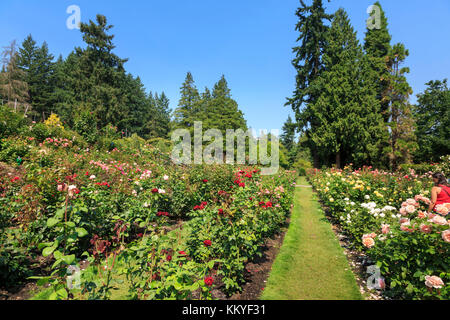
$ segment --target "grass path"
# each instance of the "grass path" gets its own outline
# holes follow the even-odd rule
[[[318,203],[314,198],[313,190],[308,187],[308,183],[305,178],[300,178],[296,189],[293,212],[289,229],[279,254],[273,266],[267,285],[261,299],[266,300],[358,300],[362,298],[354,276],[350,268],[346,257],[335,236],[330,224],[322,212]]]

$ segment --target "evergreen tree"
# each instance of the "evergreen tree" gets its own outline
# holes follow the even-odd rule
[[[295,113],[298,126],[300,131],[305,131],[308,137],[311,129],[313,131],[317,122],[317,118],[308,106],[317,102],[317,95],[312,93],[310,89],[310,85],[321,73],[323,69],[322,55],[323,51],[326,46],[326,36],[328,29],[324,22],[329,21],[333,16],[326,14],[322,0],[313,0],[312,5],[306,5],[304,1],[300,0],[301,7],[297,10],[296,14],[299,19],[296,29],[300,34],[297,41],[300,45],[292,49],[296,56],[292,62],[297,71],[296,80],[296,87],[292,98],[288,99],[287,105],[290,105]],[[309,146],[313,154],[315,165],[317,167],[319,163],[318,150],[312,139],[307,139],[311,144]]]
[[[409,54],[409,51],[405,49],[404,44],[395,44],[390,52],[387,59],[387,63],[389,74],[387,78],[388,82],[386,100],[389,104],[389,120],[388,124],[390,135],[389,146],[386,150],[389,156],[391,169],[396,170],[400,164],[412,162],[412,154],[417,147],[414,129],[414,121],[412,115],[412,108],[409,102],[409,97],[412,93],[412,89],[408,83],[405,74],[409,72],[409,68],[400,68]]]
[[[426,84],[428,87],[424,93],[417,95],[418,99],[418,103],[413,109],[417,127],[416,136],[417,134],[419,148],[415,154],[415,161],[421,162],[425,162],[429,161],[438,162],[441,156],[450,155],[450,91],[447,85],[447,78],[442,81],[431,81]]]
[[[65,61],[61,55],[60,55],[54,66],[54,75],[53,79],[54,85],[54,91],[52,95],[52,103],[55,111],[60,117],[64,124],[71,126],[74,124],[74,119],[77,114],[77,103],[75,99],[75,91],[72,85],[74,80],[72,76],[75,72],[78,64],[78,59],[73,51],[67,58]]]
[[[215,84],[212,94],[210,102],[207,107],[206,112],[206,118],[203,126],[204,130],[213,129],[219,129],[225,136],[226,130],[231,129],[235,130],[238,129],[247,130],[247,124],[242,111],[238,109],[238,104],[231,96],[231,91],[228,86],[228,84],[224,76]]]
[[[286,153],[290,164],[293,164],[297,155],[297,147],[295,139],[297,125],[293,122],[291,116],[289,116],[287,120],[282,129],[282,133],[280,137],[280,140],[282,144],[286,149]]]
[[[311,84],[311,91],[317,98],[317,102],[309,104],[310,111],[317,117],[315,126],[310,128],[310,137],[321,150],[322,157],[330,162],[335,161],[336,167],[340,168],[343,162],[368,163],[372,157],[376,157],[384,126],[382,118],[379,112],[379,104],[376,98],[375,86],[369,81],[371,73],[369,64],[357,39],[356,33],[351,25],[347,15],[343,9],[339,9],[334,16],[331,28],[327,38],[328,44],[324,51],[323,59],[324,63],[324,71]]]
[[[179,101],[178,108],[176,109],[174,114],[175,118],[175,124],[176,128],[189,128],[193,130],[194,122],[196,121],[195,112],[199,104],[200,100],[200,95],[194,81],[192,74],[188,71],[185,81],[182,86],[181,91],[181,97]]]
[[[82,23],[80,28],[83,35],[83,39],[87,45],[86,49],[76,48],[74,53],[67,59],[65,69],[69,72],[68,76],[64,77],[67,81],[64,85],[70,87],[69,92],[70,97],[68,100],[74,103],[77,109],[83,110],[86,109],[93,111],[96,115],[99,129],[110,123],[114,123],[121,131],[127,129],[126,126],[129,123],[130,111],[123,86],[126,76],[124,68],[124,63],[128,60],[120,58],[112,52],[115,47],[112,42],[114,36],[107,33],[113,26],[107,24],[107,18],[101,15],[97,15],[96,22],[90,21],[89,24]]]
[[[45,115],[49,116],[53,110],[52,99],[54,88],[54,56],[50,54],[46,43],[44,42],[40,49],[30,34],[23,42],[18,54],[17,65],[26,73],[25,80],[28,85],[28,89],[29,101],[32,107],[32,114],[35,119],[39,118],[45,121]]]
[[[155,105],[156,109],[155,116],[155,130],[152,136],[167,139],[169,138],[169,134],[171,127],[171,119],[170,115],[171,113],[170,106],[170,101],[163,91],[160,95],[156,94],[155,97]]]
[[[26,73],[17,66],[17,61],[18,55],[16,49],[16,43],[14,40],[9,46],[5,47],[2,53],[2,71],[0,74],[0,95],[7,100],[4,104],[6,104],[16,109],[21,106],[26,112],[29,108],[28,99],[29,99],[28,90],[28,86],[25,80]]]
[[[373,80],[377,85],[377,99],[380,101],[382,114],[386,123],[389,121],[389,102],[387,97],[389,72],[387,66],[387,58],[391,50],[391,36],[388,29],[388,22],[384,11],[380,3],[378,1],[373,5],[378,6],[380,15],[380,28],[367,28],[364,45],[365,52],[366,52],[370,59],[371,66],[375,73],[375,77]]]

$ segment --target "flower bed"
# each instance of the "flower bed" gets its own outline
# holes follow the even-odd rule
[[[257,256],[264,241],[275,233],[285,221],[291,207],[295,175],[291,172],[283,172],[274,177],[261,177],[258,168],[237,168],[230,166],[204,166],[184,167],[171,165],[169,156],[147,144],[125,139],[115,143],[121,147],[108,152],[83,148],[69,140],[55,137],[43,140],[27,140],[25,150],[22,138],[17,140],[18,149],[13,138],[3,142],[4,158],[4,174],[0,175],[0,220],[2,255],[0,266],[5,282],[1,285],[14,285],[34,272],[25,262],[41,256],[49,261],[46,277],[35,277],[40,285],[51,284],[50,299],[111,299],[112,286],[119,277],[126,283],[129,299],[210,299],[212,288],[220,288],[229,295],[241,289],[245,263]],[[72,289],[67,284],[67,270],[77,270],[85,264],[90,266],[81,273],[79,287]],[[21,157],[21,164],[15,162],[18,153]]]
[[[357,249],[363,250],[375,261],[386,281],[387,288],[386,295],[396,298],[409,299],[426,299],[431,298],[446,299],[450,298],[450,232],[447,218],[450,205],[438,207],[439,213],[426,213],[430,201],[428,197],[432,186],[429,174],[424,176],[396,174],[366,168],[355,171],[347,168],[343,170],[311,171],[309,177],[321,200],[331,216],[336,219]]]

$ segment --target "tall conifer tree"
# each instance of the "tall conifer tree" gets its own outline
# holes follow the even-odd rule
[[[311,92],[310,85],[323,71],[323,64],[322,57],[323,51],[326,46],[326,36],[328,29],[325,22],[330,20],[333,16],[326,14],[322,0],[313,0],[312,5],[306,5],[304,1],[300,0],[301,5],[297,10],[296,14],[299,19],[295,29],[300,33],[298,40],[299,46],[293,48],[295,57],[292,62],[297,71],[296,80],[296,87],[292,98],[288,99],[287,105],[291,106],[296,115],[296,118],[300,131],[304,131],[308,137],[316,125],[318,119],[308,106],[317,102],[317,95]],[[309,145],[313,155],[315,167],[319,166],[319,150],[312,139],[308,139]]]

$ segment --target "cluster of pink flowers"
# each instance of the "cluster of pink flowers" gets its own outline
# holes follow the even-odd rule
[[[90,161],[90,165],[94,165],[99,167],[104,171],[108,172],[110,169],[110,168],[107,164],[103,163],[100,161],[92,161],[94,160]]]
[[[47,138],[44,142],[44,144],[50,145],[51,144],[57,147],[61,146],[66,148],[70,146],[71,141],[70,141],[67,139],[49,138]]]
[[[403,203],[401,209],[400,208],[400,213],[402,216],[406,216],[415,213],[420,206],[420,203],[414,199],[409,199]]]
[[[437,213],[442,214],[440,215],[447,216],[450,212],[450,203],[446,203],[446,204],[437,205],[435,209]]]
[[[141,174],[140,179],[141,180],[143,180],[150,179],[152,174],[152,171],[148,170],[143,170],[145,171]]]

